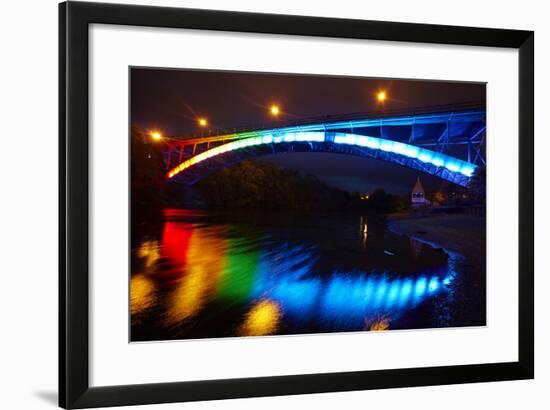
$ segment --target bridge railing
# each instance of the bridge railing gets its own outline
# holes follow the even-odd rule
[[[198,139],[222,137],[229,134],[248,132],[259,130],[290,127],[295,126],[305,126],[317,123],[339,122],[352,121],[362,119],[370,119],[374,118],[383,120],[385,118],[401,116],[412,116],[438,114],[446,112],[453,112],[457,113],[475,110],[485,111],[486,106],[485,102],[478,101],[454,104],[440,105],[411,108],[405,109],[383,110],[380,109],[362,112],[358,112],[345,114],[325,115],[303,118],[298,118],[287,121],[275,121],[268,123],[264,123],[249,124],[240,127],[226,128],[221,128],[210,130],[197,134],[192,134],[184,136],[170,136],[171,144],[178,145],[182,143],[190,143]]]

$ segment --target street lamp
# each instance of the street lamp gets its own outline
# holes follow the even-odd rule
[[[270,107],[270,112],[272,116],[277,117],[280,113],[280,109],[278,105],[274,104],[273,103]]]
[[[201,127],[206,127],[208,124],[208,120],[206,118],[202,117],[201,117],[197,119],[198,125]]]
[[[150,137],[155,141],[160,141],[163,137],[161,132],[156,130],[149,132]]]
[[[376,98],[379,103],[383,103],[385,102],[387,98],[387,94],[385,90],[381,90],[377,92],[376,97]]]

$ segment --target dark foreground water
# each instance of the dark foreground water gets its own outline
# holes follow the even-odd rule
[[[132,269],[130,289],[131,340],[136,341],[358,331],[373,330],[428,328],[482,324],[485,312],[464,312],[464,301],[468,299],[468,287],[458,271],[454,259],[442,250],[390,232],[382,221],[358,215],[353,216],[255,215],[212,215],[192,210],[167,210],[162,223],[139,226],[132,234]]]

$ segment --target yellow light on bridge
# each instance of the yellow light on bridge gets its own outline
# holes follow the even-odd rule
[[[206,118],[202,117],[201,117],[197,119],[198,125],[202,127],[206,127],[208,124],[208,122]]]
[[[385,90],[381,90],[377,92],[376,97],[378,101],[378,102],[382,103],[386,101],[387,98],[387,94]]]
[[[278,105],[274,104],[272,104],[270,108],[270,111],[271,115],[276,117],[277,116],[280,114],[280,109]]]
[[[158,141],[162,139],[163,137],[161,132],[157,131],[151,131],[150,134],[150,136],[153,140]]]

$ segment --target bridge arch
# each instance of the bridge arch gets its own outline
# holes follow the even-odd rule
[[[467,186],[476,169],[477,165],[452,156],[403,142],[365,135],[343,132],[315,131],[283,131],[279,132],[266,131],[247,133],[240,138],[208,149],[185,160],[175,167],[169,170],[166,176],[168,180],[192,185],[213,172],[251,158],[288,152],[323,152],[353,155],[378,159],[408,167],[443,179],[462,186]]]

